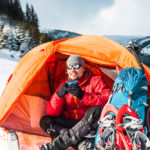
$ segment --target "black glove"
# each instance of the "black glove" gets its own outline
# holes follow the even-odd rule
[[[65,82],[64,85],[63,83],[57,92],[56,92],[58,96],[63,98],[68,92],[68,86]]]
[[[81,100],[83,97],[84,93],[85,92],[81,90],[80,86],[79,86],[75,84],[72,84],[68,86],[68,90],[70,94],[71,93],[74,97],[75,96],[79,99]]]

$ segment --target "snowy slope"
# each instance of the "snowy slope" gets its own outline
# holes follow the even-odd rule
[[[17,54],[4,50],[0,50],[0,97],[4,89],[6,83],[10,75],[11,74],[18,63],[20,59],[17,55]],[[8,136],[0,127],[0,150],[8,150],[8,146],[7,137]],[[12,56],[15,55],[15,57],[11,57],[12,54]]]
[[[4,89],[6,83],[9,77],[18,63],[20,59],[15,52],[12,53],[8,51],[2,50],[0,50],[0,95],[1,95]],[[13,55],[16,57],[11,57],[11,55]]]

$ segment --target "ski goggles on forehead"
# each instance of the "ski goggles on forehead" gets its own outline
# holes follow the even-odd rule
[[[83,65],[77,64],[73,65],[71,65],[67,66],[67,70],[71,70],[72,68],[77,69],[78,69]]]

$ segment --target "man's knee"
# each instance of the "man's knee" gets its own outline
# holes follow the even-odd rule
[[[47,116],[43,116],[40,120],[39,124],[42,129],[46,132],[47,130],[50,126],[52,124],[53,120],[51,116],[45,115]]]

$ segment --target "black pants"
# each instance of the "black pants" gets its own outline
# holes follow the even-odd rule
[[[80,120],[78,120],[70,118],[58,117],[54,117],[46,115],[47,116],[43,116],[40,121],[40,126],[46,133],[47,131],[47,129],[51,129],[55,130],[59,135],[61,133],[59,132],[63,129],[69,129],[75,126]],[[95,118],[98,118],[99,119],[101,111],[103,107],[101,106],[95,106],[91,107],[86,113],[86,116],[85,117],[89,118],[91,114],[92,117],[90,121],[92,121],[92,125],[94,129],[95,128],[97,127],[97,121],[99,121]],[[95,111],[98,110],[97,112]],[[96,113],[98,114],[95,114]]]
[[[64,150],[70,146],[72,146],[76,148],[81,141],[84,140],[86,135],[90,133],[93,129],[96,130],[98,123],[97,125],[97,121],[98,121],[103,107],[101,106],[93,106],[86,112],[84,116],[81,120],[77,120],[64,118],[58,117],[59,118],[45,116],[41,119],[40,124],[44,131],[49,127],[52,127],[56,129],[56,125],[58,130],[61,126],[61,129],[65,127],[66,129],[66,127],[69,129],[62,134],[61,134],[55,139],[50,143],[48,143],[42,147],[43,149],[41,150]],[[59,124],[59,127],[58,126]]]
[[[46,133],[47,131],[47,129],[51,129],[55,130],[59,135],[61,133],[59,132],[63,129],[69,129],[71,128],[81,120],[77,120],[70,118],[58,117],[54,117],[46,115],[47,116],[43,116],[40,121],[40,126]]]

